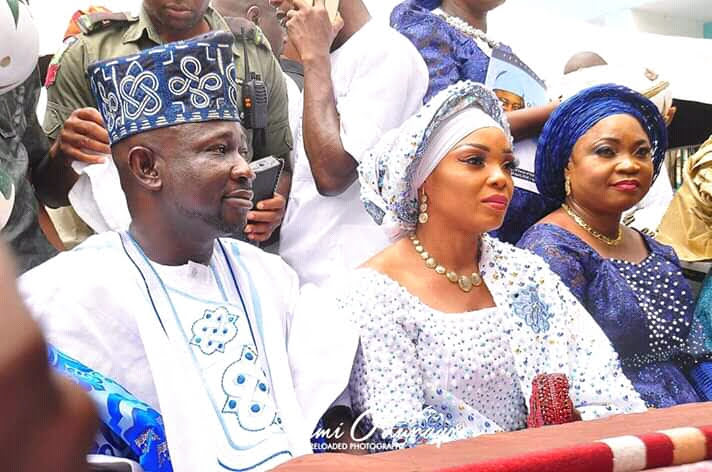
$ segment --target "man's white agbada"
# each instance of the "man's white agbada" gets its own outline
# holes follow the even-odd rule
[[[61,254],[21,277],[20,288],[26,304],[39,321],[48,340],[69,355],[106,374],[142,400],[159,409],[164,419],[174,471],[218,470],[218,460],[231,470],[265,471],[293,457],[310,453],[310,435],[321,415],[342,390],[343,378],[317,385],[311,381],[329,376],[308,373],[323,370],[317,366],[312,331],[308,322],[302,327],[295,326],[295,313],[299,311],[301,320],[322,319],[314,313],[320,304],[300,296],[298,278],[283,261],[248,244],[226,239],[216,241],[210,263],[163,266],[150,261],[126,233],[109,232],[92,237],[71,251]],[[82,283],[78,282],[72,274],[82,274]]]

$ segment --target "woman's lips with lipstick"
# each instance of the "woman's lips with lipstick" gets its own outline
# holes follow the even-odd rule
[[[635,180],[623,180],[617,182],[613,185],[616,189],[627,192],[631,192],[635,191],[640,187],[640,183]]]
[[[505,197],[501,195],[493,195],[486,198],[481,201],[494,209],[500,211],[506,210],[509,200]]]

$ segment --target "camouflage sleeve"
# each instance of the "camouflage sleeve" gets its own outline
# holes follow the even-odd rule
[[[269,115],[267,128],[265,132],[265,144],[254,150],[254,160],[271,155],[279,157],[287,155],[292,148],[292,139],[288,113],[287,87],[281,67],[272,52],[267,47],[258,47],[258,59],[260,66],[260,72],[268,90],[268,111]]]
[[[23,144],[27,150],[29,162],[30,170],[34,170],[44,159],[48,157],[49,143],[44,133],[37,120],[36,109],[40,93],[40,81],[39,70],[36,70],[26,82],[24,102],[24,109],[27,125],[23,138]]]
[[[58,68],[54,82],[47,87],[47,107],[43,124],[44,130],[49,138],[55,139],[67,118],[77,109],[95,106],[85,74],[87,61],[87,47],[82,37],[68,39],[72,42],[66,49],[59,53],[60,57],[56,58]]]

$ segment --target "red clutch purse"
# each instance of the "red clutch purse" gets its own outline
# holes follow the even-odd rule
[[[569,395],[569,383],[567,377],[563,374],[540,374],[533,379],[532,386],[532,393],[530,401],[530,410],[527,422],[528,428],[536,428],[544,426],[562,424],[581,420],[574,408],[573,403]]]

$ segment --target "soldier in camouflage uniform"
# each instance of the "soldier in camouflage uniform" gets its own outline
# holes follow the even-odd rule
[[[57,184],[57,196],[64,195],[64,205],[68,204],[66,194],[78,177],[70,168],[71,161],[96,162],[102,161],[94,153],[110,153],[108,136],[89,89],[89,85],[85,75],[87,66],[93,62],[131,54],[164,43],[189,38],[211,30],[230,30],[223,17],[210,7],[207,0],[144,0],[140,13],[136,16],[122,13],[96,13],[80,18],[82,34],[67,39],[62,50],[56,56],[47,76],[48,101],[44,124],[45,132],[54,143],[51,153]],[[259,74],[266,84],[269,103],[269,119],[263,140],[255,142],[252,130],[247,130],[249,146],[247,161],[271,155],[284,159],[293,145],[288,118],[286,86],[279,64],[272,54],[268,43],[259,30],[253,26],[245,42],[236,38],[232,49],[240,80],[245,78],[244,46],[246,47],[251,72]],[[292,173],[288,169],[283,175],[274,198],[258,203],[257,209],[250,212],[245,232],[252,241],[265,241],[281,223]]]
[[[0,36],[5,44],[0,44],[0,231],[2,238],[10,244],[15,253],[21,273],[46,260],[56,253],[55,249],[49,244],[38,223],[38,204],[33,187],[29,180],[31,175],[39,180],[39,170],[47,156],[49,144],[37,121],[35,112],[40,90],[39,74],[36,69],[36,50],[33,57],[20,57],[33,53],[29,43],[37,44],[37,34],[26,6],[16,0],[0,0]]]

